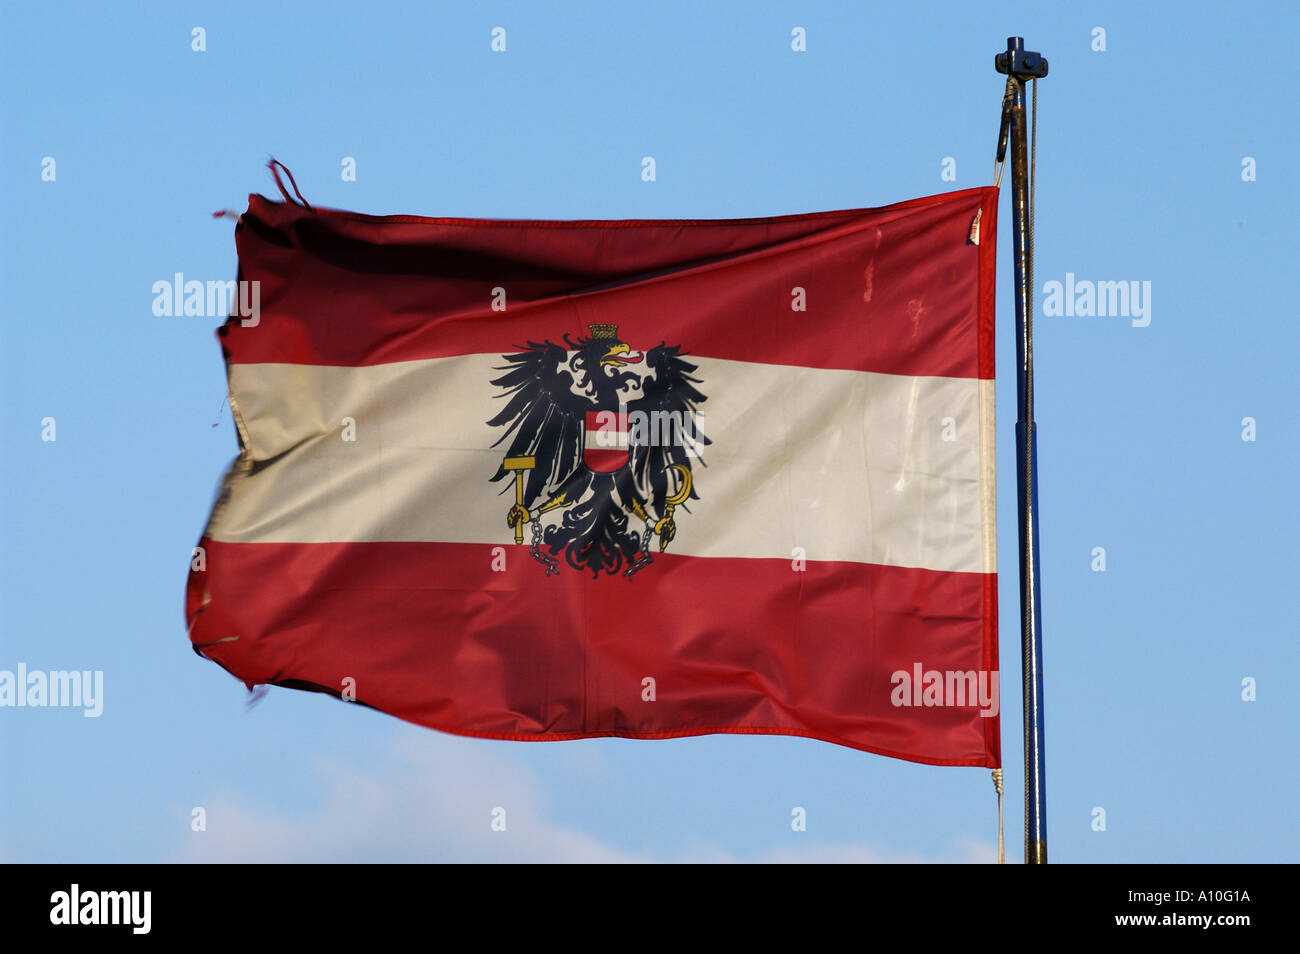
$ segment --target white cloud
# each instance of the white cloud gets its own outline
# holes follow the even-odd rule
[[[557,823],[545,817],[545,795],[531,771],[474,742],[444,735],[399,736],[371,769],[330,759],[319,762],[320,808],[296,814],[257,803],[238,791],[216,791],[204,799],[207,831],[187,833],[175,860],[185,862],[492,862],[629,863],[664,861],[700,862],[843,863],[986,862],[995,860],[993,848],[973,838],[947,857],[901,855],[857,845],[809,844],[805,849],[782,849],[748,859],[714,848],[654,857],[619,850],[580,830]],[[490,829],[491,811],[499,806],[506,810],[506,832],[495,832]]]

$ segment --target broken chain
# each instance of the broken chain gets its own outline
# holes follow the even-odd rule
[[[653,559],[650,553],[649,546],[653,533],[653,525],[648,523],[641,542],[641,555],[624,573],[625,577],[630,580],[636,572],[653,562]]]
[[[529,551],[531,556],[537,561],[546,567],[546,576],[559,573],[557,559],[549,555],[540,553],[540,548],[542,533],[540,521],[535,515],[531,521],[532,533],[532,539]]]

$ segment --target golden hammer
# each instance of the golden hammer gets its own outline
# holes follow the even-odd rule
[[[513,471],[515,475],[516,505],[523,508],[524,488],[523,484],[524,472],[529,471],[535,467],[535,456],[517,456],[515,457],[506,457],[503,462],[503,469],[507,471]],[[515,544],[523,544],[523,521],[521,520],[515,526]]]

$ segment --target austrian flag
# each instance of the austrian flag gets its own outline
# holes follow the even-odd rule
[[[189,576],[186,609],[193,648],[245,682],[324,691],[442,731],[494,739],[663,738],[723,732],[806,736],[922,763],[998,767],[993,405],[995,188],[979,188],[869,209],[755,219],[680,221],[513,221],[356,215],[253,195],[235,230],[241,279],[260,286],[260,320],[230,319],[219,331],[240,450],[222,485]]]

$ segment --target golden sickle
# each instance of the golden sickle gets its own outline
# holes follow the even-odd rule
[[[669,469],[677,470],[681,474],[682,486],[678,493],[666,499],[670,514],[673,507],[685,502],[689,497],[692,487],[692,477],[691,470],[683,465],[669,465]]]

